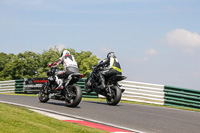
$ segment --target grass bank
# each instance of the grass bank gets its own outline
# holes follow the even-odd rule
[[[0,132],[5,133],[13,133],[17,132],[22,133],[40,133],[38,132],[45,133],[95,133],[106,133],[105,131],[88,127],[77,124],[61,121],[56,119],[45,116],[34,112],[27,109],[28,108],[16,106],[12,105],[2,104],[0,102]]]

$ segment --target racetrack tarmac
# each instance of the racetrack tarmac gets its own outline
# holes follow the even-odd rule
[[[72,108],[66,107],[64,101],[50,100],[46,103],[40,103],[37,97],[22,96],[6,95],[0,94],[0,100],[5,101],[37,107],[56,111],[57,112],[69,114],[71,115],[103,122],[128,128],[144,132],[151,133],[200,133],[200,113],[198,112],[189,111],[174,109],[142,105],[138,105],[130,104],[120,103],[116,106],[110,106],[106,104],[108,103],[99,102],[85,101],[81,101],[78,107]]]

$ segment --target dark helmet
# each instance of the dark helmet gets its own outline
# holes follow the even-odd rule
[[[114,57],[115,56],[114,52],[110,52],[107,54],[107,58]]]
[[[61,52],[61,57],[64,55],[69,54],[70,56],[70,52],[67,50],[63,50],[65,51]]]

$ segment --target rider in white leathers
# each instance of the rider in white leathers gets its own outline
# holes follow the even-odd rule
[[[59,86],[55,89],[62,89],[63,87],[62,85],[64,77],[66,79],[71,74],[80,72],[78,70],[78,66],[76,61],[75,60],[74,56],[70,54],[71,53],[67,50],[65,50],[61,53],[61,57],[55,62],[50,65],[50,66],[55,67],[62,63],[65,70],[66,71],[60,71],[56,74],[55,78],[56,76],[56,81],[58,85]]]

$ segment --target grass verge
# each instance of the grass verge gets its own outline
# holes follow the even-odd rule
[[[88,127],[73,123],[66,122],[51,118],[34,112],[27,109],[28,108],[17,106],[4,104],[0,103],[0,132],[5,133],[12,133],[16,132],[23,133],[40,133],[38,132],[47,133],[94,133],[107,133],[105,131]]]

